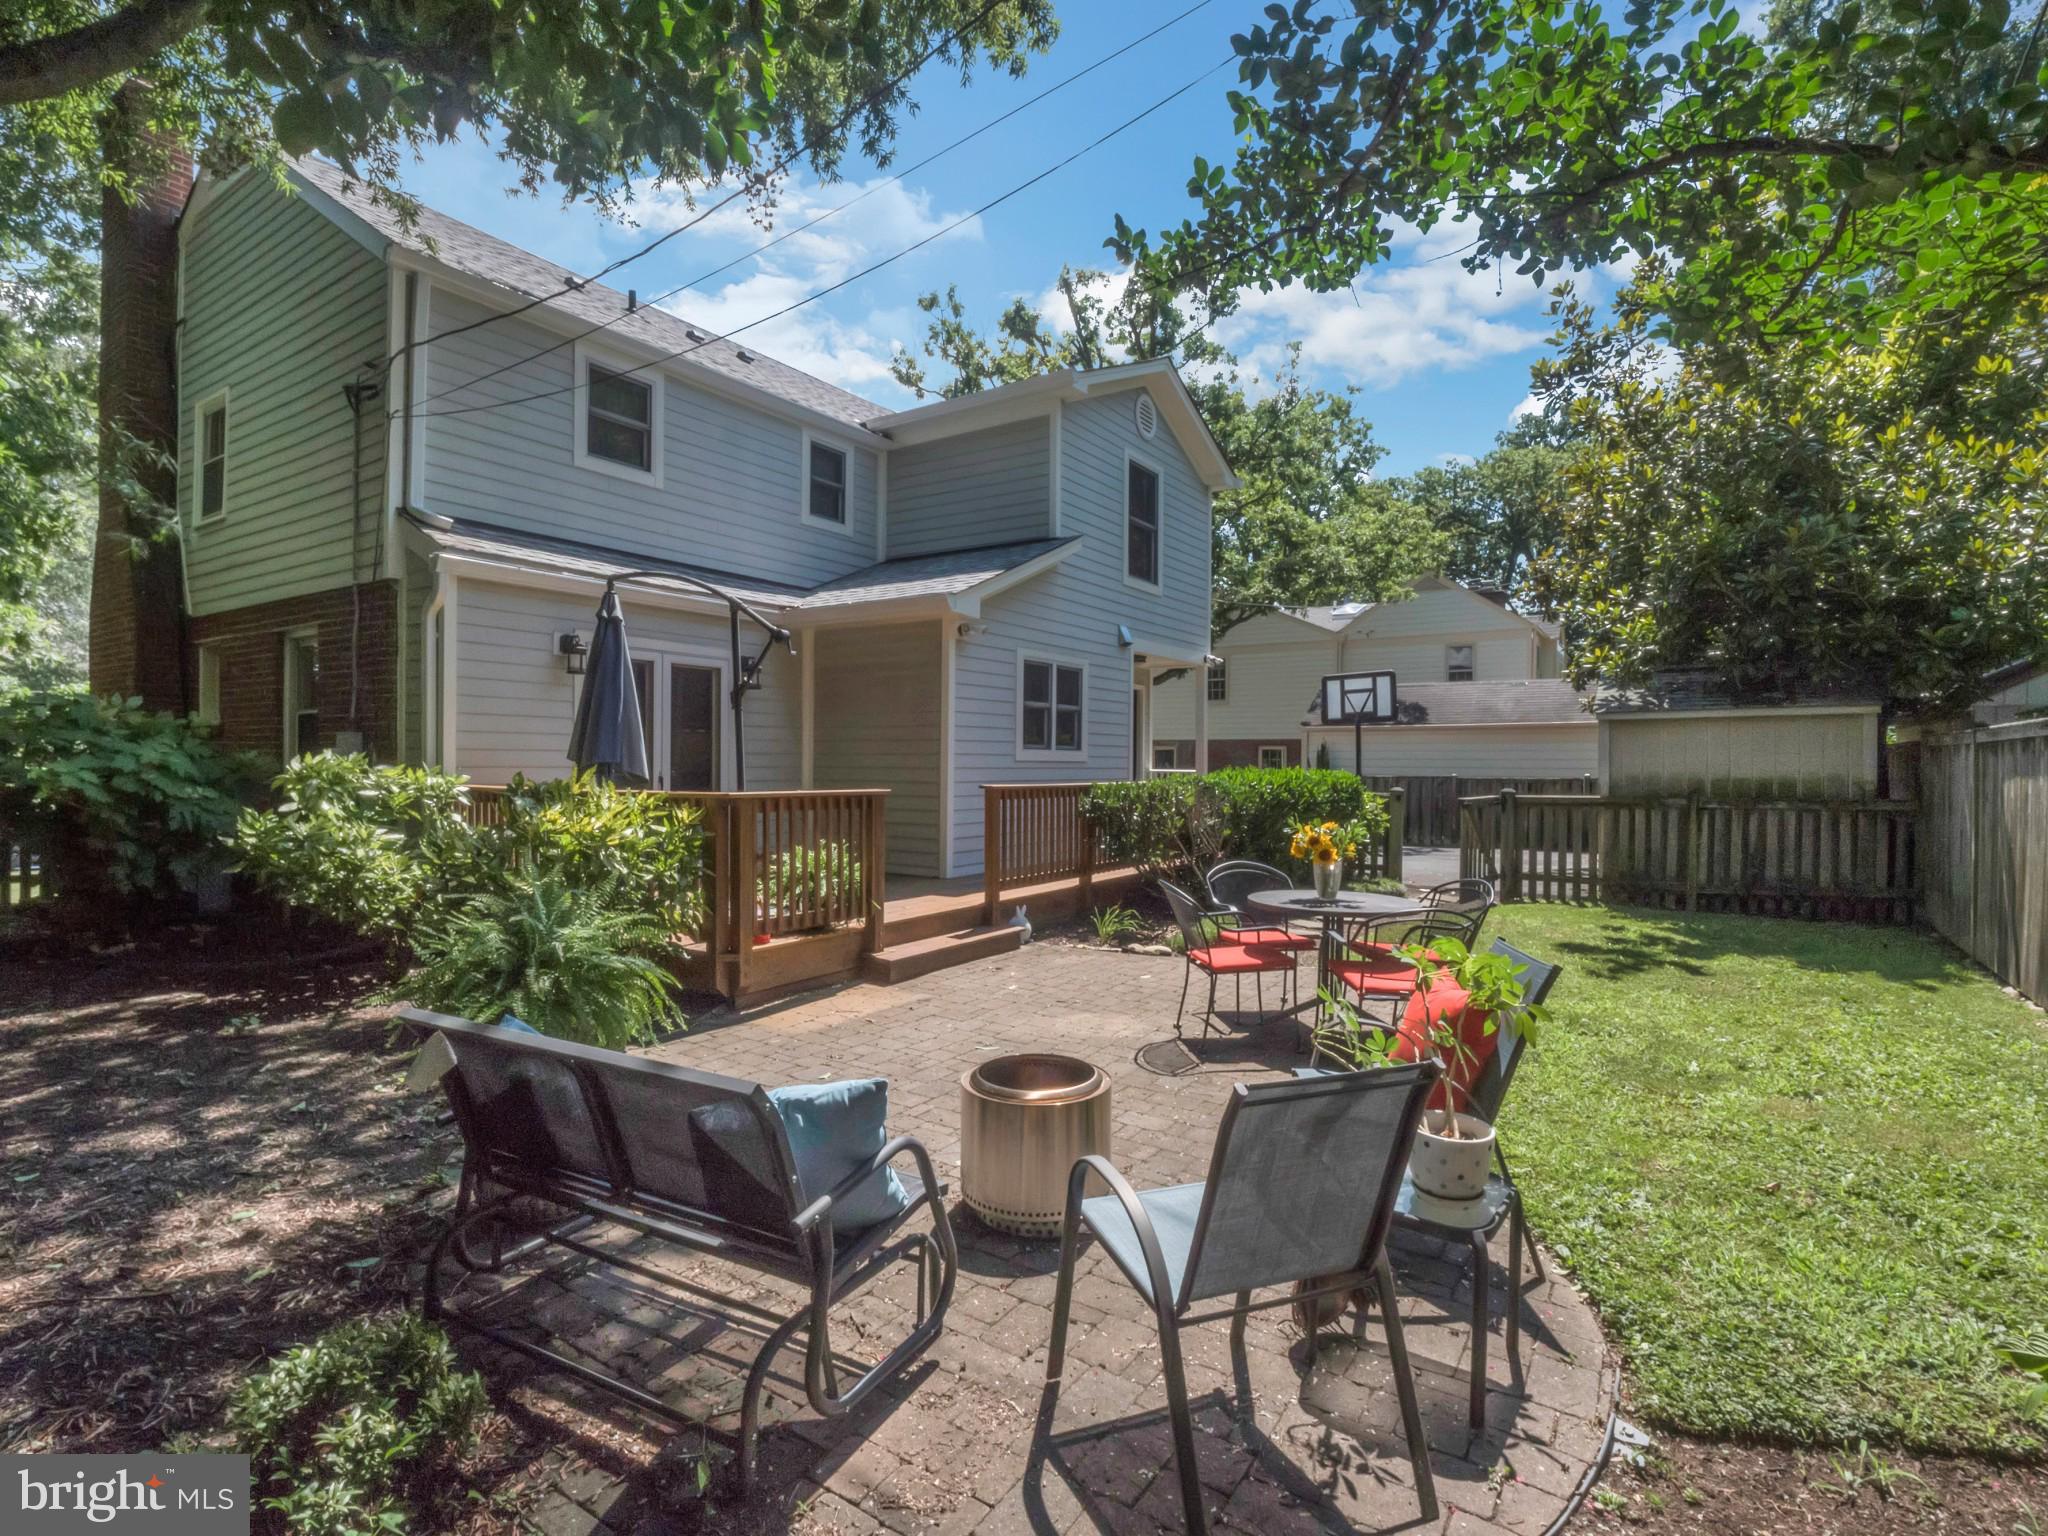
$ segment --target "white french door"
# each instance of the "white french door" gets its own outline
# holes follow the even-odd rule
[[[664,790],[715,791],[725,782],[724,668],[657,653],[634,657],[633,667],[648,755],[651,787]]]

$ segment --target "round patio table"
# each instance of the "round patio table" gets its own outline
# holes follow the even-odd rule
[[[1312,1006],[1320,1013],[1322,993],[1328,988],[1331,940],[1335,924],[1370,919],[1395,919],[1421,916],[1429,910],[1428,905],[1411,896],[1342,891],[1327,900],[1311,889],[1292,888],[1258,891],[1245,897],[1245,906],[1260,915],[1286,922],[1313,919],[1320,921],[1322,933],[1318,946],[1316,1001],[1298,1004],[1293,1013]]]

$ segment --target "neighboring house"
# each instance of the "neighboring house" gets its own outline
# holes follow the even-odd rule
[[[1392,670],[1403,707],[1396,722],[1367,729],[1362,770],[1370,776],[1566,777],[1593,773],[1597,762],[1596,729],[1580,695],[1558,679],[1559,655],[1556,626],[1509,609],[1502,594],[1470,588],[1440,577],[1424,577],[1401,601],[1275,611],[1240,622],[1216,643],[1216,665],[1160,684],[1153,694],[1155,769],[1196,767],[1198,726],[1207,730],[1207,765],[1314,765],[1326,755],[1332,767],[1352,768],[1355,736],[1350,726],[1325,726],[1315,705],[1324,675]]]
[[[2048,662],[2029,660],[2007,665],[1985,678],[1986,696],[1970,708],[1970,722],[1979,725],[2003,724],[2048,715]]]
[[[1881,701],[1872,695],[1822,688],[1784,693],[1729,693],[1701,669],[1672,669],[1658,673],[1645,688],[1602,688],[1597,697],[1601,792],[1620,796],[1694,793],[1739,799],[1868,799],[1877,793],[1882,742]]]
[[[179,224],[179,488],[192,695],[229,744],[279,757],[336,744],[389,760],[438,763],[486,783],[562,775],[577,686],[562,648],[590,628],[605,575],[633,568],[672,569],[731,589],[795,632],[796,658],[776,651],[744,707],[748,789],[887,787],[890,867],[914,875],[969,875],[981,869],[983,783],[1123,778],[1150,763],[1148,697],[1155,672],[1201,664],[1209,650],[1211,493],[1236,482],[1169,362],[1060,373],[957,400],[894,412],[593,283],[535,305],[573,280],[566,270],[428,209],[408,228],[331,166],[297,161],[284,194],[260,171],[200,182]],[[621,584],[658,787],[730,790],[737,768],[728,711],[726,606],[659,579]]]

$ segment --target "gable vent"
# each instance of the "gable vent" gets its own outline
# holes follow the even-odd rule
[[[1158,423],[1156,407],[1149,394],[1140,389],[1137,395],[1135,405],[1136,429],[1141,438],[1152,439],[1156,434]]]

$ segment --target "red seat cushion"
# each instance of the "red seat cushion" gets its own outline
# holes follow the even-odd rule
[[[1218,930],[1217,944],[1254,945],[1286,950],[1309,951],[1316,947],[1317,941],[1314,937],[1295,933],[1283,928],[1226,928]]]
[[[1214,974],[1241,974],[1294,969],[1295,962],[1292,955],[1275,949],[1254,945],[1218,944],[1213,946],[1187,951],[1187,958],[1199,967]]]
[[[1432,1107],[1442,1107],[1447,1093],[1452,1106],[1461,1112],[1469,1107],[1470,1090],[1489,1067],[1498,1042],[1498,1029],[1488,1030],[1488,1015],[1466,1009],[1467,992],[1447,981],[1438,980],[1426,996],[1418,991],[1408,1004],[1392,1050],[1393,1057],[1404,1062],[1436,1057],[1435,1051],[1426,1045],[1422,1035],[1424,1022],[1455,1018],[1458,1037],[1468,1053],[1446,1062],[1446,1083],[1431,1095]]]
[[[1366,962],[1342,960],[1330,964],[1331,976],[1344,986],[1365,996],[1382,997],[1406,995],[1416,989],[1417,973],[1415,966],[1396,960]]]

